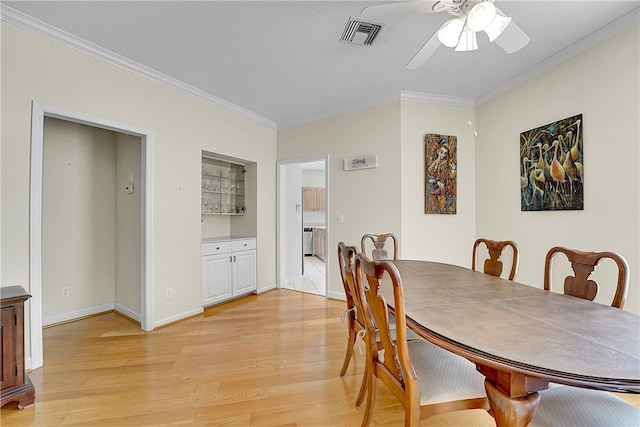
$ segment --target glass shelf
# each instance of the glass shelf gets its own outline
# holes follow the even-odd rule
[[[234,163],[206,157],[202,157],[202,177],[201,200],[201,213],[204,215],[244,215],[246,211],[244,195],[245,193],[245,169],[244,165]]]

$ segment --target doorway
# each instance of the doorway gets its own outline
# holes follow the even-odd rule
[[[328,285],[329,267],[326,259],[329,230],[327,221],[329,209],[328,202],[329,197],[328,172],[328,154],[282,161],[278,161],[277,174],[277,208],[278,212],[277,243],[277,265],[278,287],[306,292],[324,296],[328,296]],[[305,207],[303,190],[322,190],[317,193],[320,201],[317,208]]]
[[[143,330],[148,331],[153,329],[151,311],[151,201],[151,167],[152,131],[104,118],[98,117],[56,106],[34,101],[32,107],[31,165],[30,212],[30,291],[32,295],[30,307],[30,331],[31,347],[30,370],[43,366],[42,326],[43,321],[42,298],[43,300],[42,277],[43,266],[42,261],[43,239],[42,233],[43,217],[43,203],[44,129],[45,117],[61,120],[125,134],[139,138],[140,144],[140,291],[140,323]]]

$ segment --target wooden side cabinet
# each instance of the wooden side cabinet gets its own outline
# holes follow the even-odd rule
[[[0,391],[0,406],[13,402],[17,402],[18,408],[22,409],[33,404],[35,399],[35,390],[25,370],[24,351],[24,302],[31,297],[21,286],[0,287],[0,303],[1,321],[0,326],[1,366]]]

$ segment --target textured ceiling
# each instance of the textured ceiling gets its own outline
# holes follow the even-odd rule
[[[495,0],[496,5],[530,36],[531,42],[522,50],[510,55],[484,37],[479,37],[479,50],[471,54],[440,47],[424,66],[416,70],[405,70],[404,66],[449,16],[445,13],[432,13],[387,19],[375,43],[368,47],[340,43],[339,39],[350,16],[357,17],[365,6],[377,2],[333,1],[159,1],[78,1],[64,2],[54,1],[2,2],[7,6],[122,56],[263,117],[282,126],[399,98],[401,91],[414,92],[458,98],[475,97],[478,102],[485,101],[517,82],[525,80],[546,65],[563,60],[618,30],[638,23],[639,0],[527,1]],[[472,79],[468,79],[467,69],[473,69]],[[621,17],[617,24],[609,25]]]

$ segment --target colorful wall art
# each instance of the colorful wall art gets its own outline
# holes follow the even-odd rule
[[[583,142],[583,127],[582,114],[567,118],[521,133],[520,138],[521,211],[568,210],[583,210],[584,201],[583,180],[584,175]]]
[[[425,214],[456,214],[457,208],[457,137],[437,134],[425,134]]]

